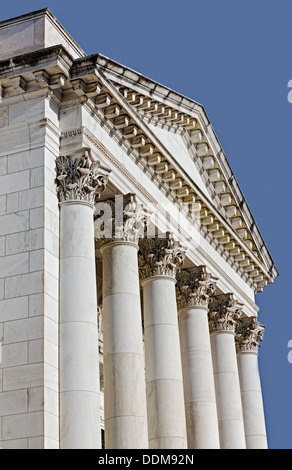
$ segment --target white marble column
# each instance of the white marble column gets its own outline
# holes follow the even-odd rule
[[[178,244],[170,237],[163,239],[145,239],[140,241],[139,263],[143,289],[144,336],[145,342],[146,377],[149,442],[149,447],[153,449],[182,449],[187,447],[181,359],[179,338],[175,285],[176,268],[181,264],[183,254]]]
[[[78,158],[59,157],[57,161],[58,173],[57,179],[60,202],[60,327],[60,447],[66,449],[81,449],[100,448],[100,413],[98,341],[95,261],[93,219],[93,205],[101,190],[105,187],[106,180],[98,171],[98,162],[92,163],[87,153]]]
[[[211,344],[218,417],[220,444],[221,449],[242,449],[246,448],[240,388],[235,346],[235,329],[236,323],[240,315],[240,311],[236,301],[231,294],[225,294],[212,297],[209,306],[209,323],[211,338]]]
[[[214,294],[216,280],[206,272],[205,265],[191,270],[182,270],[177,277],[177,296],[179,325],[182,363],[186,416],[188,448],[193,449],[220,449],[214,378],[208,320],[208,307],[210,296]]]
[[[236,330],[236,345],[238,366],[242,401],[245,430],[246,442],[247,449],[267,449],[267,442],[265,420],[263,403],[260,377],[258,363],[258,355],[259,341],[261,341],[263,336],[264,327],[257,321],[255,317],[247,317],[239,321]]]
[[[148,449],[148,444],[145,375],[145,364],[143,344],[141,305],[137,254],[138,248],[138,236],[139,228],[143,225],[144,217],[142,206],[137,204],[133,195],[126,195],[121,224],[114,224],[112,238],[104,240],[101,248],[103,259],[103,332],[104,380],[105,448],[110,449]]]

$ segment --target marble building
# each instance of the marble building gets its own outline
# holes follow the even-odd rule
[[[200,449],[267,448],[267,439],[257,353],[266,327],[259,321],[255,295],[276,279],[277,270],[202,105],[100,54],[87,55],[47,8],[0,23],[0,447],[5,449],[40,448],[162,449]]]

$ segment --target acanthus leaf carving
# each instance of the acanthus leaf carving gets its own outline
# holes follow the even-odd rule
[[[138,243],[139,238],[143,236],[145,227],[148,219],[147,214],[142,204],[137,203],[135,194],[130,193],[124,196],[118,196],[116,200],[108,199],[100,203],[99,212],[95,217],[95,238],[100,240],[103,245],[111,241],[124,241]]]
[[[209,324],[210,332],[221,331],[226,331],[230,332],[235,333],[236,325],[242,314],[241,305],[234,297],[232,293],[223,294],[212,297],[209,306]]]
[[[56,158],[57,172],[57,191],[59,195],[60,202],[72,200],[78,200],[91,203],[93,206],[99,198],[102,191],[104,191],[108,180],[108,177],[100,171],[100,162],[91,160],[87,151],[85,151],[83,155],[78,157],[69,157],[62,155]]]
[[[207,271],[205,266],[199,266],[198,268],[190,270],[183,270],[178,273],[176,289],[177,293],[177,300],[178,308],[181,308],[189,306],[197,306],[208,307],[211,296],[214,295],[216,288],[216,279],[209,273]]]
[[[263,341],[264,329],[264,325],[257,321],[256,317],[247,317],[242,319],[237,323],[236,330],[236,334],[235,339],[236,345],[236,349],[238,353],[245,352],[255,352],[257,353],[260,346],[259,341]]]
[[[168,276],[175,278],[176,274],[182,265],[185,257],[185,248],[177,241],[173,238],[169,232],[162,238],[145,238],[140,240],[139,247],[138,260],[140,276],[142,280],[150,277],[159,275]]]

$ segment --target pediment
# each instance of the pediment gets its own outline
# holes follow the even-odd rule
[[[110,72],[111,83],[123,97],[121,103],[126,102],[130,105],[127,111],[134,111],[132,117],[139,125],[139,132],[146,137],[140,152],[141,157],[148,159],[153,165],[153,155],[159,155],[162,161],[167,163],[174,174],[169,186],[175,189],[177,196],[184,202],[188,201],[192,206],[198,206],[202,223],[203,229],[207,229],[219,244],[223,244],[223,252],[227,251],[233,258],[239,269],[243,269],[257,292],[259,292],[278,275],[275,267],[234,175],[202,106],[193,102],[192,111],[186,112],[181,96],[174,105],[174,93],[166,89],[166,97],[161,97],[161,85],[158,94],[154,96],[153,90],[145,92],[145,82],[141,88],[141,77],[137,78],[138,83],[133,86],[133,77],[131,73],[131,88],[126,86],[123,75],[122,85],[114,80]],[[177,181],[181,181],[182,186],[176,186]],[[187,196],[184,195],[184,189],[188,189]]]

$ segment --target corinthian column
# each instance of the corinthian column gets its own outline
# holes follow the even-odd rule
[[[210,297],[215,291],[215,280],[206,270],[206,266],[200,266],[190,271],[182,270],[177,277],[177,297],[183,376],[187,427],[188,447],[192,449],[212,449],[220,448],[213,368],[208,321],[208,308]]]
[[[239,373],[244,420],[247,449],[267,449],[267,443],[265,421],[263,404],[260,377],[258,365],[258,355],[259,343],[263,338],[264,326],[259,323],[255,317],[247,317],[239,321],[236,330],[236,343],[238,367]]]
[[[91,162],[89,153],[85,151],[82,156],[77,158],[61,156],[56,160],[58,172],[57,179],[60,202],[60,444],[61,448],[71,449],[100,448],[100,407],[98,361],[98,337],[95,262],[93,218],[93,208],[100,192],[105,188],[106,178],[99,170],[99,162]]]
[[[135,449],[148,448],[145,379],[145,367],[142,332],[142,322],[137,254],[139,231],[143,226],[145,219],[145,214],[141,205],[136,202],[134,195],[126,195],[121,206],[117,200],[116,206],[112,201],[106,201],[107,207],[102,207],[105,214],[108,210],[112,213],[112,217],[107,217],[103,224],[102,246],[103,266],[103,320],[104,382],[105,446],[109,449]]]
[[[182,248],[169,235],[163,239],[144,239],[140,241],[139,264],[143,288],[144,322],[145,355],[146,365],[146,383],[149,437],[149,447],[159,449],[181,449],[187,447],[181,359],[178,326],[175,285],[177,268],[181,265],[183,258]]]
[[[241,314],[237,301],[234,299],[232,294],[223,294],[212,298],[209,305],[209,323],[211,338],[211,344],[215,384],[219,428],[220,444],[221,448],[226,449],[237,449],[246,448],[241,399],[239,380],[234,337],[236,324]]]

